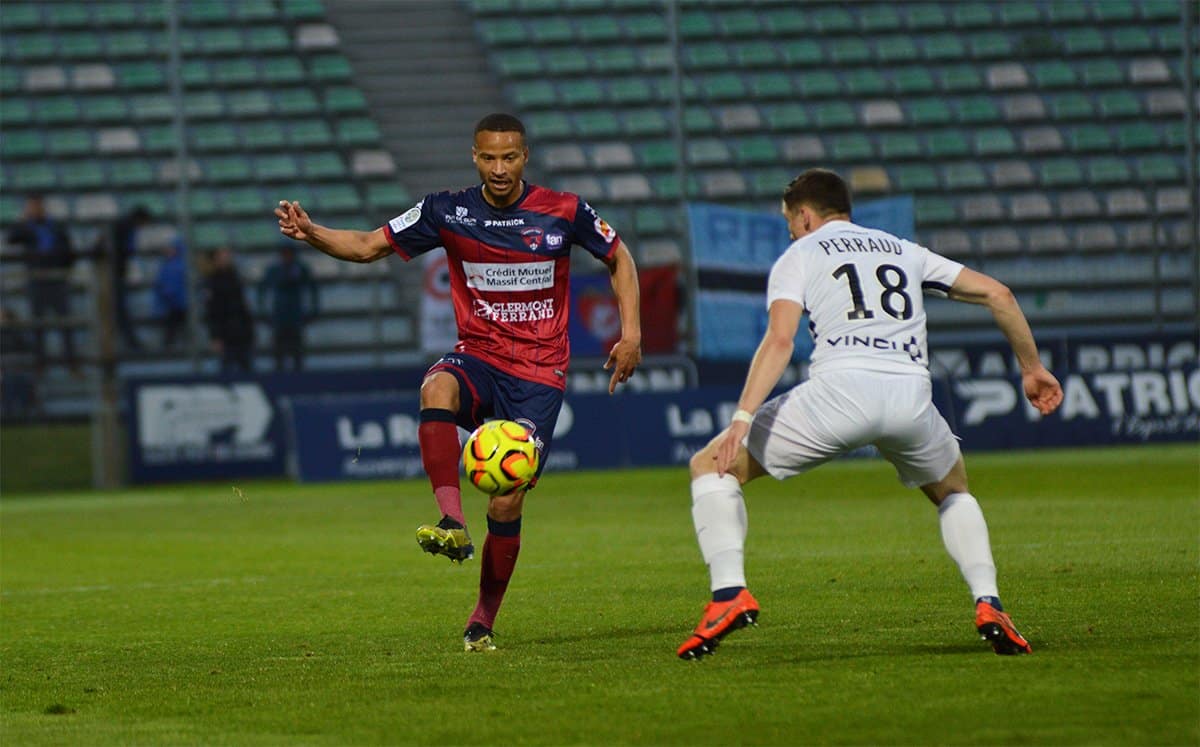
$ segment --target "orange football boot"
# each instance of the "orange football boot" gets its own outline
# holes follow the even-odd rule
[[[726,602],[709,602],[706,606],[701,620],[690,637],[677,649],[677,654],[681,659],[694,660],[713,653],[721,639],[728,634],[749,625],[755,625],[760,606],[747,589],[742,589],[734,599]]]
[[[1005,655],[1027,654],[1032,652],[1030,644],[1015,628],[1008,614],[997,609],[985,601],[978,601],[976,607],[975,621],[976,627],[982,638],[990,642],[996,654]]]

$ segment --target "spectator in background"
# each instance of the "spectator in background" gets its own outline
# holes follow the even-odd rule
[[[229,247],[221,247],[212,254],[212,265],[206,284],[205,317],[213,350],[221,357],[221,373],[249,372],[253,369],[251,354],[254,337],[254,321],[247,304],[243,283],[233,262],[233,253]]]
[[[34,358],[35,346],[28,331],[19,326],[20,320],[12,308],[4,307],[0,309],[0,360],[4,364],[0,368],[0,414],[4,419],[32,414],[36,406],[37,396],[32,366]]]
[[[69,368],[74,372],[79,372],[72,330],[66,325],[70,314],[70,288],[67,274],[75,259],[71,239],[65,227],[46,213],[42,195],[32,194],[27,197],[22,219],[11,227],[6,239],[10,244],[21,247],[23,258],[28,268],[30,309],[35,323],[46,324],[50,316],[56,317],[62,341],[63,355]],[[39,373],[45,369],[46,358],[45,347],[46,328],[38,325],[33,334],[34,366]]]
[[[186,255],[186,246],[182,238],[177,236],[164,250],[164,257],[159,267],[154,286],[154,303],[156,316],[162,319],[163,327],[162,348],[173,348],[180,331],[187,322],[188,299]]]
[[[280,244],[278,261],[267,268],[258,286],[257,293],[258,310],[267,317],[271,325],[273,337],[273,353],[277,372],[284,370],[286,359],[291,358],[293,370],[299,371],[302,367],[304,352],[304,326],[317,315],[319,304],[318,289],[311,272],[306,264],[296,259],[294,243],[289,240]]]
[[[111,226],[105,239],[112,265],[115,319],[120,334],[126,346],[131,350],[138,351],[143,347],[134,330],[128,307],[128,292],[127,278],[130,261],[137,252],[139,229],[150,222],[151,214],[145,206],[137,205]]]

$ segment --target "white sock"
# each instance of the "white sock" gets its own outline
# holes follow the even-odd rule
[[[740,484],[735,476],[727,475],[721,477],[713,473],[698,477],[690,483],[693,500],[692,513],[697,537],[703,557],[710,570],[711,590],[737,586],[746,586],[744,570],[744,545],[748,524],[747,515]]]
[[[939,506],[940,527],[945,546],[952,559],[957,563],[974,599],[985,596],[998,597],[996,570],[991,552],[988,530],[981,508],[974,497],[968,493],[954,493],[947,496]]]

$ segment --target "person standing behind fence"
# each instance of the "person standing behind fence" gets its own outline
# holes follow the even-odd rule
[[[229,247],[221,247],[212,254],[212,267],[207,280],[205,291],[205,317],[213,350],[220,356],[220,368],[222,373],[249,372],[253,369],[251,352],[254,339],[254,321],[247,304],[242,280],[233,262],[233,253]]]
[[[176,237],[164,250],[164,256],[159,266],[154,285],[154,304],[156,316],[162,320],[163,326],[162,348],[171,348],[175,343],[180,331],[185,325],[187,320],[188,302],[186,247],[181,237]]]
[[[31,315],[36,325],[33,337],[34,365],[39,374],[44,371],[46,363],[45,341],[48,318],[54,316],[61,336],[64,360],[72,371],[78,371],[73,332],[68,325],[70,313],[70,289],[67,274],[74,261],[74,254],[70,235],[61,223],[47,215],[42,196],[34,194],[27,197],[22,219],[11,228],[7,236],[8,243],[21,247],[29,278],[28,290]]]
[[[293,370],[299,371],[302,367],[304,352],[304,326],[318,314],[319,302],[318,289],[308,265],[296,259],[294,243],[289,240],[279,246],[279,260],[267,268],[257,288],[257,306],[260,312],[267,316],[272,329],[275,370],[284,371],[286,359],[291,359]]]
[[[146,207],[138,205],[116,221],[109,229],[106,237],[112,268],[115,320],[119,332],[124,343],[130,350],[137,351],[143,350],[143,346],[135,331],[128,307],[128,299],[129,289],[127,279],[130,262],[138,250],[138,239],[139,229],[150,222],[151,214]]]

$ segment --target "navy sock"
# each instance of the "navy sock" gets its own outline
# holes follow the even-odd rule
[[[746,587],[742,586],[737,586],[733,587],[727,587],[717,590],[712,593],[712,602],[725,602],[733,600]]]
[[[510,522],[505,522],[497,521],[488,515],[487,520],[488,529],[489,533],[499,536],[515,537],[520,535],[521,527],[521,516]]]
[[[458,521],[447,515],[443,515],[437,526],[444,529],[460,529],[464,528],[464,525]]]
[[[998,597],[988,596],[984,596],[977,599],[977,603],[982,601],[987,603],[999,611],[1003,611],[1004,609]]]

